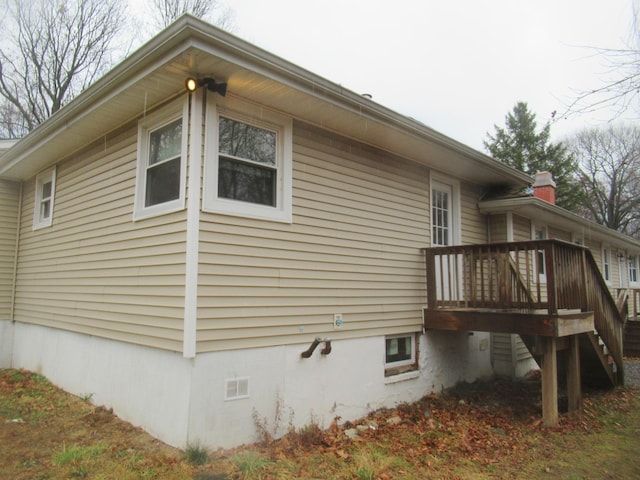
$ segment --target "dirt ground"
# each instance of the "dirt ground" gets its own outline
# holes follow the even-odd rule
[[[86,478],[97,479],[194,479],[198,480],[304,478],[368,478],[372,479],[409,478],[477,479],[484,478],[640,478],[640,470],[632,453],[640,450],[640,414],[633,410],[640,405],[638,387],[628,387],[607,393],[588,394],[585,400],[585,415],[578,419],[563,416],[559,428],[548,431],[540,426],[540,383],[536,374],[521,382],[498,380],[461,385],[443,395],[429,395],[417,403],[371,413],[368,417],[321,431],[313,426],[297,431],[279,440],[269,438],[268,432],[257,427],[263,443],[232,451],[209,452],[202,466],[189,461],[185,452],[172,448],[116,417],[103,407],[91,405],[90,398],[79,398],[65,393],[37,374],[16,370],[0,370],[0,479],[26,480]],[[628,383],[640,382],[640,361],[634,359],[628,366]],[[573,472],[571,461],[584,464],[585,475]],[[355,432],[356,439],[348,438],[347,431]],[[625,426],[626,436],[616,435]],[[609,426],[615,435],[607,435]]]

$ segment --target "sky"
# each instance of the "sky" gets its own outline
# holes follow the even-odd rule
[[[506,116],[518,101],[527,102],[540,127],[550,119],[553,112],[563,113],[577,92],[601,87],[612,74],[594,48],[625,48],[631,22],[631,0],[295,0],[221,0],[234,14],[234,34],[280,57],[357,93],[372,95],[373,100],[401,114],[411,117],[444,134],[481,151],[488,132],[495,133],[494,125],[504,126]],[[612,111],[600,111],[593,114],[556,120],[551,127],[552,141],[559,141],[580,130],[601,125],[612,117]]]

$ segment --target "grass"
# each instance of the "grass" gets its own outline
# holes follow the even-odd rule
[[[267,467],[269,463],[265,456],[262,454],[252,450],[244,450],[235,454],[231,457],[231,461],[237,468],[243,478],[258,478],[261,472]]]
[[[209,452],[204,446],[197,442],[197,443],[188,445],[185,451],[185,455],[188,463],[192,465],[202,465],[206,464],[209,456]]]
[[[303,428],[293,428],[282,438],[262,438],[263,442],[230,451],[210,451],[198,443],[188,445],[184,452],[168,447],[128,424],[119,420],[104,408],[90,405],[85,399],[66,394],[35,373],[16,370],[0,370],[0,476],[16,480],[89,478],[97,480],[118,479],[211,480],[334,479],[376,480],[433,478],[438,479],[629,479],[640,478],[637,453],[640,449],[640,388],[628,387],[586,393],[584,414],[577,418],[562,415],[558,428],[548,429],[540,426],[540,382],[515,383],[498,380],[487,383],[464,384],[440,395],[428,395],[420,401],[374,412],[359,421],[342,424],[335,422],[327,429],[322,430],[315,420]],[[345,429],[363,426],[354,440],[346,438]]]

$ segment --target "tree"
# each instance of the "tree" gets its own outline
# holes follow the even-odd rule
[[[567,151],[567,147],[561,143],[550,143],[550,124],[547,122],[540,131],[537,131],[537,124],[534,113],[529,111],[527,103],[518,101],[513,110],[505,116],[506,128],[501,128],[494,124],[495,135],[487,134],[488,139],[483,142],[486,149],[496,159],[519,170],[531,175],[540,172],[549,171],[557,184],[556,193],[557,204],[573,212],[578,204],[577,192],[574,187],[575,181],[574,173],[577,165],[571,154]]]
[[[593,129],[580,132],[567,144],[580,163],[579,178],[586,193],[581,205],[588,217],[601,224],[613,229],[632,236],[640,237],[640,128],[633,126],[610,126],[605,129]]]
[[[595,54],[602,57],[608,72],[608,76],[601,87],[577,93],[576,98],[568,105],[565,113],[557,118],[585,113],[608,107],[613,107],[616,117],[631,108],[636,110],[640,115],[640,107],[638,94],[640,90],[640,0],[632,0],[632,19],[626,48],[619,49],[596,47],[589,47]]]
[[[0,27],[6,32],[5,39],[0,45],[0,96],[3,101],[0,107],[0,136],[14,138],[24,135],[57,111],[72,98],[84,89],[113,65],[114,41],[125,24],[125,11],[126,3],[121,0],[11,0]]]
[[[165,28],[182,15],[188,13],[200,18],[211,21],[221,28],[229,30],[233,27],[233,16],[231,10],[222,7],[221,3],[216,0],[152,0],[152,21],[155,27],[159,29]],[[217,18],[212,18],[214,11],[218,13]]]

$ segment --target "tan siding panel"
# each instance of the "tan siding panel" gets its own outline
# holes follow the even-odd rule
[[[25,183],[16,302],[16,320],[145,345],[181,351],[184,304],[185,211],[134,222],[132,217],[135,186],[137,127],[132,124],[79,153],[58,163],[52,227],[32,231],[34,188],[34,179]]]
[[[548,230],[548,237],[550,238],[562,240],[569,242],[571,242],[571,236],[572,236],[570,231],[563,231],[559,229],[550,227]]]
[[[461,218],[462,244],[472,244],[485,243],[488,241],[487,227],[487,221],[486,216],[480,214],[477,205],[478,201],[483,191],[478,187],[463,183],[461,186]]]
[[[505,214],[496,214],[494,215],[490,215],[489,219],[490,223],[490,238],[492,243],[499,243],[508,241],[507,234],[507,223]]]
[[[513,229],[514,241],[527,241],[532,239],[531,223],[529,219],[522,217],[518,215],[513,215]]]
[[[0,179],[0,320],[10,319],[13,290],[14,264],[15,260],[18,216],[20,187],[18,183],[8,181]]]
[[[345,338],[417,331],[421,329],[421,308],[424,303],[424,260],[419,249],[428,245],[428,173],[425,168],[313,128],[296,123],[294,134],[294,187],[293,224],[286,224],[206,214],[202,215],[198,331],[198,351],[307,342],[317,335]],[[343,313],[345,324],[340,330],[334,330],[332,322],[334,313]]]

